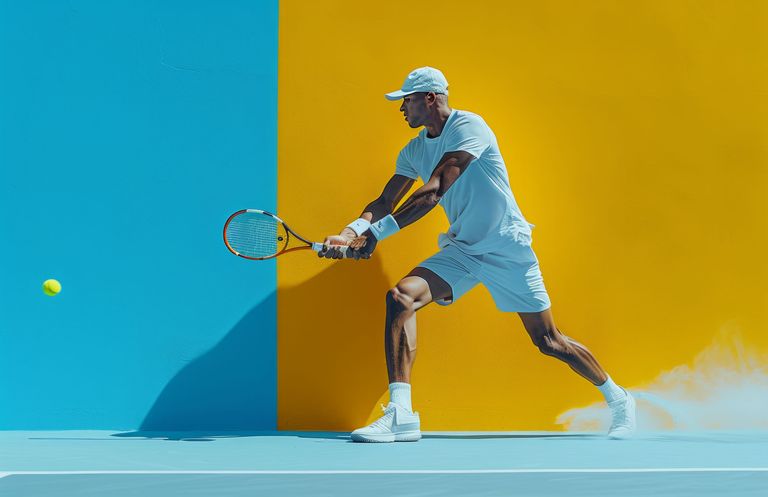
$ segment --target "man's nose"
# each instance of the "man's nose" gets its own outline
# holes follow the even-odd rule
[[[405,103],[401,104],[400,111],[403,112],[405,111],[405,104],[403,104]]]

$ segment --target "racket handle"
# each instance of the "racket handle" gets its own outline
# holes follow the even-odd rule
[[[349,246],[345,245],[329,245],[331,246],[339,249],[346,258],[346,253],[349,248]],[[312,243],[312,249],[317,252],[319,252],[325,248],[324,244],[320,243]]]

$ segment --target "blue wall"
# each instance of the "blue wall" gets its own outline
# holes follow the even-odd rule
[[[195,429],[218,430],[275,429],[276,423],[275,262],[253,263],[228,254],[221,240],[221,229],[228,213],[244,207],[274,208],[276,201],[277,44],[278,1],[223,1],[103,2],[95,1],[1,2],[0,12],[0,429]],[[58,278],[64,286],[60,296],[44,296],[40,284],[47,278]]]

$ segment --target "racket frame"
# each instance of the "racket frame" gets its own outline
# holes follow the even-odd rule
[[[242,209],[230,215],[225,224],[223,230],[223,236],[224,242],[229,251],[238,256],[250,260],[264,260],[271,259],[283,254],[299,250],[313,249],[317,253],[325,247],[322,243],[312,242],[304,238],[291,229],[280,217],[268,211],[256,209]],[[250,213],[261,214],[272,218],[282,224],[286,231],[286,240],[283,245],[283,249],[274,254],[263,257],[252,257],[244,255],[238,252],[230,245],[226,235],[229,224],[236,217],[245,213]],[[291,235],[307,245],[288,248],[287,247],[290,242]],[[340,246],[339,249],[345,254],[349,246]]]

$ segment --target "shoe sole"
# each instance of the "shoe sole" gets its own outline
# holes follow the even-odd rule
[[[634,432],[630,432],[624,435],[618,434],[609,435],[608,438],[611,440],[627,440],[633,438],[635,436]]]
[[[372,434],[368,435],[360,434],[352,434],[351,439],[356,442],[375,443],[407,442],[415,442],[421,439],[421,431],[407,431],[405,432],[382,434]]]

